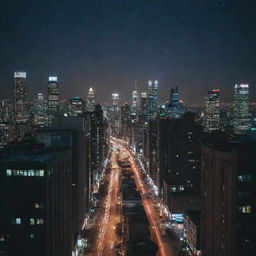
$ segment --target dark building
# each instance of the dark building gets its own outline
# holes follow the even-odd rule
[[[255,255],[256,245],[256,201],[255,197],[256,187],[255,171],[256,165],[255,161],[256,153],[256,146],[255,142],[223,141],[219,143],[215,141],[206,141],[202,147],[202,169],[201,167],[202,175],[202,255],[212,256],[251,255]]]
[[[158,119],[158,137],[157,146],[158,150],[157,154],[159,157],[159,164],[160,188],[162,188],[164,202],[168,205],[171,212],[176,211],[195,210],[200,208],[200,145],[201,127],[197,126],[195,122],[195,113],[187,112],[179,119]]]
[[[48,150],[41,144],[33,144],[29,143],[28,145],[19,144],[11,145],[1,152],[0,161],[0,213],[1,217],[0,222],[0,254],[4,256],[12,256],[18,254],[22,256],[39,255],[46,256],[71,255],[72,247],[72,209],[70,206],[72,203],[72,168],[71,153],[69,149],[61,150]]]
[[[201,255],[201,212],[199,211],[187,211],[184,220],[184,237],[190,250],[192,254],[192,255],[199,256]]]
[[[131,109],[129,105],[127,104],[121,106],[121,135],[124,140],[131,142],[132,133],[131,116]]]

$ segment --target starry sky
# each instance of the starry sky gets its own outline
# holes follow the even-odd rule
[[[89,87],[94,87],[97,101],[103,103],[110,102],[112,92],[119,92],[122,101],[130,100],[135,78],[139,91],[145,91],[147,79],[159,80],[159,85],[161,100],[167,100],[171,86],[179,86],[181,97],[186,101],[193,103],[201,103],[207,90],[213,88],[220,88],[222,101],[232,101],[232,85],[242,82],[249,83],[251,87],[251,97],[255,100],[256,90],[256,17],[255,13],[256,1],[252,0],[70,0],[0,0],[0,98],[12,97],[14,88],[13,71],[27,71],[29,96],[33,99],[38,92],[46,92],[48,75],[55,75],[59,77],[62,97],[80,96],[85,98]]]

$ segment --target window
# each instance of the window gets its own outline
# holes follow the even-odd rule
[[[20,223],[21,225],[21,218],[15,218],[14,223],[15,224],[19,225]]]
[[[246,182],[251,181],[251,175],[239,175],[238,177],[238,181],[241,182]]]
[[[35,203],[34,206],[34,208],[38,208],[36,209],[40,208],[44,208],[44,207],[43,203]]]
[[[33,239],[35,238],[35,235],[34,234],[30,234],[30,238]]]
[[[243,206],[239,207],[239,212],[246,214],[251,213],[251,206]]]
[[[34,218],[30,218],[30,225],[35,225],[35,219]]]
[[[6,176],[12,176],[12,170],[11,169],[7,169],[6,172]]]
[[[6,241],[6,239],[5,235],[0,235],[0,242],[2,242]]]
[[[44,220],[41,218],[39,219],[37,219],[36,224],[44,224]]]

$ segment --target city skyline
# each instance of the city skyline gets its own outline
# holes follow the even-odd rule
[[[178,86],[181,92],[181,96],[185,101],[202,102],[206,91],[213,88],[221,89],[225,101],[231,101],[232,90],[234,83],[248,83],[253,87],[256,81],[254,74],[255,64],[254,48],[253,43],[255,36],[255,18],[252,11],[255,4],[251,1],[235,1],[231,4],[227,1],[215,1],[209,3],[185,1],[181,3],[169,1],[106,1],[78,1],[72,4],[66,0],[61,2],[47,1],[36,5],[33,1],[21,1],[17,3],[3,2],[0,11],[4,21],[0,23],[0,28],[3,33],[0,42],[2,53],[0,64],[0,84],[4,98],[10,96],[12,91],[12,83],[11,78],[13,70],[25,70],[28,74],[28,82],[31,88],[30,96],[36,95],[43,87],[49,74],[53,73],[59,77],[63,88],[62,92],[64,97],[84,96],[90,87],[94,88],[100,102],[102,102],[107,91],[119,91],[124,100],[130,99],[130,92],[136,78],[139,91],[146,80],[153,79],[158,79],[162,90],[159,98],[165,101],[164,92],[174,86]],[[252,100],[256,99],[253,93]]]

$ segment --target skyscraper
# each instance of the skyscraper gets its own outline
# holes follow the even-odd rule
[[[119,93],[113,93],[112,96],[112,105],[110,109],[110,117],[111,129],[111,133],[114,135],[120,135],[121,121],[121,111],[119,101]]]
[[[48,126],[48,118],[47,107],[47,103],[44,99],[44,97],[42,93],[38,93],[36,103],[35,101],[34,108],[34,124],[39,127],[44,127]]]
[[[250,122],[249,101],[249,85],[247,84],[236,84],[234,87],[234,95],[233,116],[233,130],[235,134],[243,134],[247,132],[250,128],[251,124]]]
[[[152,120],[156,118],[158,113],[158,80],[155,80],[153,83],[150,79],[148,82],[148,93],[147,108],[147,112],[148,120]]]
[[[59,114],[60,101],[59,96],[59,86],[57,76],[51,76],[49,77],[48,86],[48,112],[50,116],[54,116]]]
[[[84,104],[85,106],[83,99],[79,97],[74,97],[70,99],[70,101],[68,109],[68,115],[74,117],[78,117],[83,115],[84,111]]]
[[[89,112],[93,112],[95,109],[95,104],[96,106],[95,100],[95,96],[94,92],[92,88],[90,88],[88,92],[87,102],[86,107],[86,111]]]
[[[220,130],[220,99],[219,94],[220,90],[218,89],[211,89],[213,90],[209,90],[207,95],[205,99],[205,117],[204,122],[205,120],[204,126],[204,130],[209,133]]]
[[[27,122],[28,122],[28,118],[27,101],[26,103],[27,97],[27,87],[26,72],[14,72],[15,90],[15,120],[17,124],[23,124]]]
[[[137,90],[134,90],[132,93],[132,98],[131,113],[131,121],[132,123],[136,123],[138,120],[139,104],[139,94]]]
[[[178,87],[173,87],[172,89],[171,87],[170,100],[170,114],[171,118],[174,118],[175,119],[180,117],[180,111],[179,94]]]

